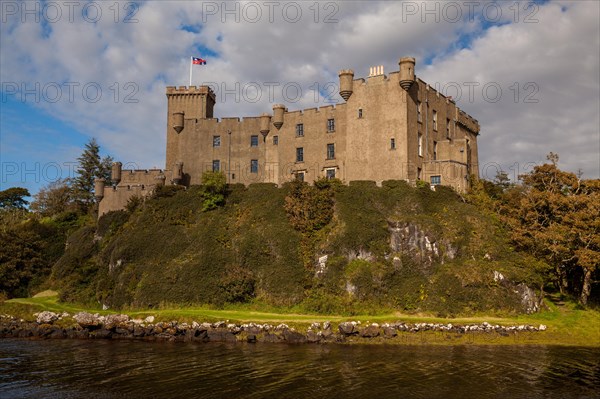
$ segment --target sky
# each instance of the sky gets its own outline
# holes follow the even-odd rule
[[[109,154],[129,168],[163,168],[165,160],[166,104],[165,86],[189,85],[190,56],[205,58],[207,65],[193,67],[193,85],[209,84],[216,91],[215,117],[254,116],[270,111],[273,103],[283,103],[291,110],[344,102],[338,94],[338,70],[353,69],[356,78],[367,77],[370,66],[383,65],[385,73],[397,71],[399,57],[416,57],[416,75],[456,101],[458,106],[478,120],[481,126],[479,141],[480,175],[491,180],[502,169],[513,179],[545,161],[549,152],[559,153],[561,169],[583,173],[583,178],[600,178],[600,1],[288,1],[256,1],[234,2],[212,1],[0,1],[0,191],[13,186],[27,187],[32,194],[53,181],[75,175],[76,159],[89,139],[96,138],[104,155]]]

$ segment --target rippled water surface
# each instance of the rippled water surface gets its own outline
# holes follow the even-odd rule
[[[346,393],[351,398],[423,398],[450,397],[473,398],[480,395],[489,398],[565,398],[600,397],[600,349],[535,346],[374,346],[254,344],[201,344],[71,340],[47,341],[0,340],[0,398],[272,398],[334,398]]]

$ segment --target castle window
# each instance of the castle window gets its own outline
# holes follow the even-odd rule
[[[331,143],[333,144],[327,144],[327,159],[332,160],[330,159],[335,159],[335,144]]]
[[[215,136],[213,136],[213,147],[220,147],[221,143],[221,137],[217,135]]]
[[[420,132],[418,135],[418,156],[422,157],[423,155],[423,136]]]
[[[417,168],[417,180],[422,180],[422,170],[421,168]]]
[[[437,111],[433,110],[433,130],[436,131],[438,130],[437,120],[438,121],[437,115]]]
[[[335,130],[335,120],[333,119],[328,119],[327,122],[327,131],[330,132],[334,132]]]
[[[437,141],[434,141],[433,144],[433,160],[437,160],[437,143],[438,145]]]
[[[217,172],[220,171],[220,160],[213,160],[212,163],[212,170],[213,172]]]
[[[421,102],[417,102],[417,120],[418,122],[422,122],[422,104]]]
[[[252,135],[251,138],[251,144],[250,142],[251,147],[257,147],[258,145],[258,135]]]
[[[394,150],[396,149],[396,145],[395,138],[391,138],[390,141],[390,149]]]
[[[305,180],[305,171],[298,171],[296,172],[295,173],[295,179],[299,181],[304,182]]]
[[[258,173],[258,160],[253,159],[250,163],[250,172],[253,173]]]
[[[277,136],[273,136],[273,145],[278,145],[278,136],[276,135]]]
[[[300,148],[296,148],[296,162],[304,162],[304,160],[303,147],[298,147]]]
[[[441,176],[437,175],[435,176],[431,176],[430,181],[431,181],[431,185],[435,186],[437,185],[441,185]]]
[[[446,133],[447,133],[446,135],[449,140],[450,137],[450,126],[451,122],[450,119],[446,119]]]
[[[296,136],[299,137],[303,137],[304,135],[303,124],[297,124],[296,127]]]
[[[359,108],[358,111],[358,117],[359,119],[363,117],[363,112],[362,108]]]
[[[325,170],[326,174],[326,178],[329,179],[334,179],[336,176],[336,169],[334,168],[329,168]]]

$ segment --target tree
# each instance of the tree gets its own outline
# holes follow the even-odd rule
[[[31,195],[28,190],[24,188],[18,187],[13,187],[6,190],[0,192],[0,208],[12,210],[16,209],[23,210],[29,202],[23,198]]]
[[[214,209],[221,205],[225,202],[226,178],[223,172],[205,171],[202,176],[202,184],[204,187],[202,211],[208,211]]]
[[[85,146],[83,153],[77,158],[78,164],[77,176],[71,180],[72,193],[73,198],[83,211],[89,210],[94,201],[94,182],[96,178],[105,178],[106,184],[110,184],[110,177],[111,167],[113,160],[109,155],[101,159],[100,154],[100,148],[95,138],[92,138]]]
[[[52,265],[62,254],[65,248],[64,241],[66,233],[53,224],[40,223],[39,221],[30,219],[0,230],[0,282],[0,295],[5,295],[9,297],[18,296],[29,296],[32,289],[38,286],[49,276]]]
[[[60,179],[42,188],[34,197],[34,199],[31,203],[30,210],[38,213],[43,216],[53,216],[68,211],[76,211],[76,205],[74,201],[71,188],[67,179]]]
[[[554,267],[557,284],[561,292],[571,291],[578,294],[580,303],[586,305],[592,289],[592,276],[598,269],[600,261],[600,183],[596,180],[581,181],[575,174],[562,171],[557,167],[558,155],[550,152],[548,159],[551,163],[535,167],[531,173],[520,176],[523,182],[523,188],[514,195],[508,195],[502,210],[511,229],[514,242],[522,249],[532,253]]]

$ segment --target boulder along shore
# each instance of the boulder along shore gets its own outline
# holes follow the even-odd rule
[[[144,319],[131,319],[128,315],[120,314],[104,316],[82,312],[72,315],[65,313],[45,312],[34,314],[36,321],[28,321],[8,315],[0,315],[0,338],[75,339],[122,339],[158,341],[205,342],[260,342],[297,344],[302,343],[343,343],[385,341],[393,342],[422,333],[437,333],[447,339],[459,339],[466,336],[481,335],[489,339],[514,336],[523,333],[546,332],[547,326],[517,325],[507,326],[493,325],[489,323],[459,325],[436,323],[407,323],[399,321],[392,323],[363,323],[354,321],[342,322],[334,326],[331,322],[313,323],[303,332],[284,324],[274,325],[270,324],[250,323],[239,324],[222,321],[213,323],[183,322],[174,321],[166,322],[154,322],[155,316],[149,316]]]

